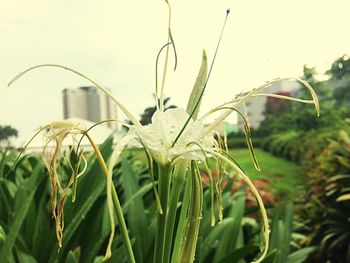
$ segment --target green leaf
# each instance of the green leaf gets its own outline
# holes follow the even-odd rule
[[[301,263],[305,261],[310,254],[314,251],[315,251],[316,247],[305,247],[307,248],[303,248],[294,252],[288,256],[288,260],[287,263]]]
[[[0,152],[0,177],[4,177],[5,172],[4,171],[5,165],[8,161],[7,155],[8,149],[7,147],[4,152]]]
[[[350,174],[338,174],[340,175],[336,175],[329,178],[327,180],[328,183],[333,182],[335,182],[339,180],[349,180],[350,178]]]
[[[0,224],[0,247],[1,247],[3,243],[6,238],[6,233],[2,226]]]
[[[52,219],[51,210],[49,212],[47,205],[49,193],[51,192],[51,187],[49,184],[49,176],[45,176],[45,178],[38,188],[36,196],[38,197],[38,203],[35,216],[32,218],[27,217],[27,221],[31,220],[36,223],[33,228],[33,234],[28,244],[31,249],[31,254],[40,262],[47,262],[50,255],[52,249],[55,245],[56,238],[54,229],[52,225],[55,221]]]
[[[251,254],[253,254],[259,251],[259,246],[255,245],[248,245],[241,248],[239,248],[233,251],[226,256],[221,260],[217,263],[228,263],[237,262],[247,256]]]
[[[212,228],[209,224],[207,225],[206,226],[206,230],[212,229],[211,230],[208,234],[204,236],[204,240],[201,243],[200,255],[199,262],[203,262],[210,252],[210,250],[214,248],[217,241],[221,240],[222,235],[229,225],[232,224],[233,219],[231,218],[225,218],[221,223]]]
[[[232,224],[228,225],[226,230],[223,234],[221,238],[220,242],[215,254],[214,261],[219,261],[223,259],[230,253],[237,248],[237,243],[240,231],[242,220],[245,210],[245,203],[246,199],[245,198],[244,189],[237,192],[236,197],[237,197],[232,204],[229,217],[233,219]]]
[[[90,232],[84,233],[84,237],[80,239],[84,239],[84,244],[82,241],[81,246],[84,248],[81,253],[80,262],[93,262],[94,260],[104,248],[105,242],[108,238],[111,230],[109,218],[107,205],[107,201],[104,199],[102,205],[99,201],[95,203],[93,208],[89,211],[89,215],[86,219]]]
[[[101,256],[99,256],[95,258],[93,262],[94,263],[103,263],[103,258],[105,257]]]
[[[203,95],[207,77],[208,66],[207,63],[207,59],[205,51],[203,49],[202,62],[202,63],[195,83],[190,96],[187,106],[186,110],[189,115],[192,115],[192,119],[196,121],[198,114],[202,97]]]
[[[17,210],[17,212],[11,224],[6,238],[2,247],[0,251],[0,262],[7,262],[7,259],[11,253],[13,246],[18,235],[19,231],[26,216],[30,206],[33,200],[37,188],[41,181],[45,177],[45,173],[43,173],[43,165],[37,164],[33,172],[29,178],[23,181],[17,193],[16,198],[18,197],[18,203],[20,204]]]
[[[271,251],[261,263],[275,263],[275,261],[277,254],[277,249],[275,249]]]
[[[17,250],[16,253],[17,254],[18,262],[29,263],[36,263],[38,262],[35,258],[28,254],[20,250]]]
[[[128,208],[126,212],[128,220],[128,226],[131,234],[133,238],[135,238],[134,250],[136,262],[142,262],[151,246],[151,233],[149,233],[148,228],[147,220],[145,212],[145,207],[143,201],[142,196],[134,197],[134,193],[138,192],[140,188],[139,185],[138,180],[132,169],[130,162],[126,158],[122,158],[122,176],[121,183],[124,190],[125,200],[133,198],[132,203]]]
[[[77,259],[75,254],[72,250],[70,251],[69,252],[66,258],[65,263],[79,263],[78,259]]]
[[[350,200],[350,193],[346,193],[348,194],[344,194],[340,196],[336,199],[337,202],[346,201]]]
[[[123,213],[125,213],[129,207],[129,206],[133,204],[134,200],[138,198],[142,198],[145,194],[151,191],[153,187],[153,182],[149,183],[148,183],[139,188],[130,198],[126,199],[123,205],[122,204]]]

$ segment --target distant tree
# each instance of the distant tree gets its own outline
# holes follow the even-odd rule
[[[307,81],[311,86],[315,86],[319,83],[318,82],[315,77],[317,74],[316,68],[314,67],[309,67],[306,65],[304,65],[303,68],[303,79]]]
[[[325,81],[320,81],[315,77],[318,73],[315,67],[309,67],[305,65],[304,64],[303,70],[303,74],[302,78],[308,82],[312,87],[315,91],[320,99],[330,99],[332,96],[331,90],[330,88]],[[310,98],[310,95],[308,90],[302,87],[301,92],[301,97],[304,98]]]
[[[332,78],[332,79],[339,80],[346,76],[350,76],[350,59],[348,55],[343,55],[343,56],[339,58],[334,62],[333,63],[331,67],[332,68],[327,71],[326,70],[326,74]]]
[[[18,131],[10,126],[1,126],[0,124],[0,142],[8,142],[11,137],[17,137],[18,135]]]
[[[151,120],[154,113],[156,112],[157,108],[155,105],[154,107],[150,107],[146,108],[142,114],[141,115],[140,123],[143,125],[146,125],[151,123]],[[164,99],[164,109],[166,110],[172,108],[177,108],[177,106],[173,105],[167,105],[170,99],[170,97],[168,97]]]

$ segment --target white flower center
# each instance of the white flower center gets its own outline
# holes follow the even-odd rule
[[[134,126],[130,132],[136,134],[136,135],[151,153],[153,157],[158,163],[163,164],[171,161],[180,156],[185,159],[196,160],[203,160],[204,156],[198,145],[204,149],[207,149],[213,146],[213,136],[210,134],[203,137],[204,125],[199,121],[190,120],[183,133],[172,148],[172,144],[190,116],[184,109],[178,108],[174,109],[169,109],[164,112],[156,111],[152,118],[152,123],[146,126],[143,126],[139,128]],[[200,150],[195,152],[188,152],[192,150]]]

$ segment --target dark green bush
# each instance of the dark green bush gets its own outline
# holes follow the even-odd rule
[[[309,244],[317,244],[319,248],[310,262],[333,262],[341,263],[350,262],[350,227],[349,222],[350,200],[350,130],[344,130],[339,132],[337,137],[329,141],[327,146],[316,156],[310,162],[306,167],[307,174],[309,179],[308,192],[308,200],[305,204],[303,211],[303,216],[306,223],[310,228],[310,240]]]

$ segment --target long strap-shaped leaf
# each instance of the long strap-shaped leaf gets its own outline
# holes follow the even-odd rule
[[[190,114],[193,112],[192,118],[193,120],[197,119],[197,118],[199,111],[201,100],[202,95],[205,85],[207,77],[208,66],[207,62],[207,58],[205,50],[203,50],[202,61],[200,69],[196,80],[189,99],[186,110],[187,113]],[[196,103],[198,103],[198,105],[196,108]]]
[[[192,180],[191,195],[189,208],[188,213],[188,222],[187,227],[183,241],[184,241],[180,249],[180,257],[178,262],[185,263],[194,261],[199,228],[200,221],[202,217],[203,193],[201,178],[199,173],[198,168],[194,161],[191,162]]]
[[[17,194],[18,195],[23,194],[20,201],[21,205],[19,208],[17,213],[9,229],[8,234],[1,248],[0,253],[0,262],[8,262],[7,259],[10,254],[16,240],[19,231],[26,216],[30,206],[32,203],[36,190],[40,183],[45,177],[43,171],[43,166],[38,163],[29,179],[22,184]]]

